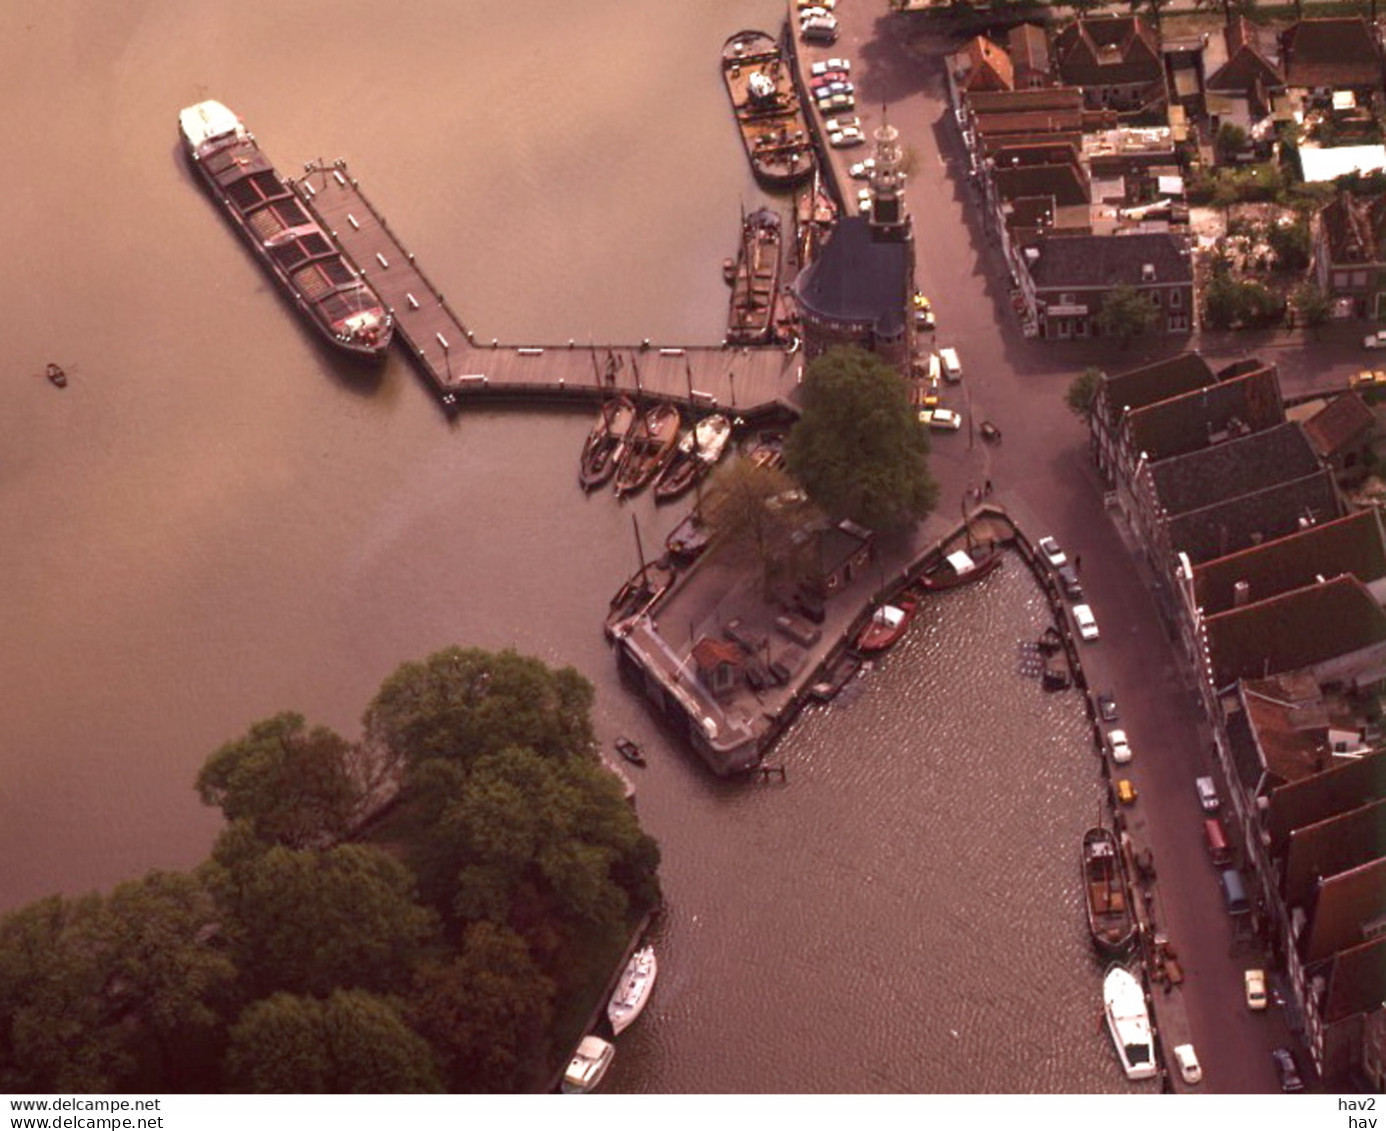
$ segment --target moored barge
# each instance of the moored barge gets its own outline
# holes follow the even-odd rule
[[[221,102],[206,101],[184,108],[179,115],[180,134],[187,157],[260,260],[294,304],[331,344],[354,356],[378,358],[390,344],[394,320],[378,296],[348,260],[332,236],[312,217],[289,184],[281,178],[240,119]]]
[[[774,209],[758,208],[743,218],[740,245],[733,277],[726,339],[729,344],[743,345],[768,343],[774,335],[782,252],[781,217]]]
[[[792,69],[777,41],[764,31],[743,30],[730,37],[723,46],[722,63],[724,78],[739,129],[754,174],[764,186],[775,189],[789,189],[805,180],[814,170],[816,162],[807,124],[793,80]]]

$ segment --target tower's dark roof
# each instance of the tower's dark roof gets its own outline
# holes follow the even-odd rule
[[[878,238],[866,217],[852,216],[841,220],[817,259],[796,279],[795,288],[800,305],[821,317],[843,321],[872,322],[877,333],[889,336],[902,332],[909,270],[908,245],[900,240]]]

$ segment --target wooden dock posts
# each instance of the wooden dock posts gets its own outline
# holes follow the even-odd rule
[[[295,192],[379,295],[393,317],[396,334],[445,410],[455,413],[468,398],[565,400],[597,403],[619,390],[650,400],[686,401],[690,381],[707,411],[723,408],[751,419],[798,415],[791,402],[802,377],[803,353],[777,346],[657,345],[647,338],[634,345],[580,343],[506,345],[493,338],[483,344],[453,309],[348,172],[345,162],[307,164],[304,175],[291,182]],[[604,371],[596,362],[599,351],[609,359]]]

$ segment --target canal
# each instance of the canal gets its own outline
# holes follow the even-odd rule
[[[353,736],[367,699],[396,665],[450,643],[517,649],[580,668],[595,682],[601,736],[629,733],[651,747],[651,767],[638,774],[640,815],[665,850],[661,980],[647,1016],[623,1038],[609,1087],[631,1091],[1116,1091],[1125,1086],[1098,1021],[1100,971],[1087,949],[1077,888],[1077,839],[1095,812],[1099,784],[1076,694],[1049,696],[1015,673],[1015,647],[1044,624],[1038,591],[1015,561],[979,587],[941,597],[850,706],[806,714],[781,747],[789,783],[749,787],[717,781],[663,738],[642,703],[622,689],[599,626],[606,599],[635,563],[630,513],[653,542],[679,516],[580,494],[574,481],[585,416],[488,408],[447,423],[399,356],[375,374],[354,370],[318,349],[183,167],[174,132],[179,107],[215,97],[241,112],[279,168],[345,156],[469,324],[504,339],[719,340],[725,312],[720,263],[734,246],[740,206],[758,204],[715,66],[722,40],[740,27],[774,25],[783,7],[769,0],[718,0],[654,8],[632,0],[529,4],[424,2],[390,10],[362,2],[116,8],[71,2],[11,4],[0,137],[11,155],[0,176],[12,216],[0,455],[0,719],[0,908],[198,862],[218,828],[191,788],[204,757],[257,719],[290,708]],[[41,379],[49,360],[68,370],[64,391]]]

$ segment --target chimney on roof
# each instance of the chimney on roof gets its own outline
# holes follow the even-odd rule
[[[1250,600],[1250,587],[1249,582],[1244,579],[1240,579],[1235,582],[1233,588],[1233,601],[1234,607],[1240,608],[1246,606]]]

